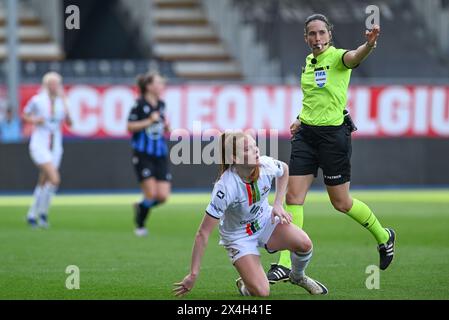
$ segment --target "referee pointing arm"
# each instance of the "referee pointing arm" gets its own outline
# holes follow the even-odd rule
[[[304,40],[313,52],[307,56],[301,75],[301,85],[303,93],[303,109],[295,122],[291,125],[292,145],[289,167],[290,174],[286,198],[287,210],[293,217],[293,222],[302,229],[303,221],[303,206],[306,195],[318,171],[321,167],[329,197],[335,209],[349,216],[369,231],[377,241],[380,258],[380,269],[385,270],[393,260],[395,236],[393,229],[383,227],[368,206],[361,201],[352,198],[349,193],[351,169],[351,134],[353,127],[349,117],[344,116],[347,100],[347,93],[352,69],[357,67],[375,48],[381,27],[375,25],[372,30],[366,32],[366,42],[354,50],[337,49],[332,44],[332,26],[324,15],[314,14],[305,20]],[[273,264],[267,274],[270,283],[287,280],[291,268],[290,253],[283,251],[277,264]]]

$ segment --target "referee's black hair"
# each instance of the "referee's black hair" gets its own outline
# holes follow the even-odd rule
[[[304,28],[304,33],[307,34],[307,27],[310,22],[317,20],[324,22],[328,31],[332,31],[333,29],[333,25],[331,24],[326,16],[322,14],[314,14],[306,18]]]

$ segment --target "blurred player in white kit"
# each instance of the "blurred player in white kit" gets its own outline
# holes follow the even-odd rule
[[[30,226],[34,228],[39,227],[48,228],[48,213],[52,198],[56,192],[60,183],[59,167],[62,159],[63,151],[63,141],[62,125],[64,122],[71,127],[72,123],[69,115],[67,102],[62,83],[62,78],[57,72],[50,72],[44,75],[42,82],[42,89],[34,96],[30,100],[24,109],[23,118],[25,122],[34,125],[29,145],[29,150],[31,158],[39,170],[39,178],[33,194],[33,201],[27,215],[27,221]]]

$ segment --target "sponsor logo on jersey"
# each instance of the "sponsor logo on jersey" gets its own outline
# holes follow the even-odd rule
[[[324,178],[330,180],[334,180],[342,178],[342,175],[329,176],[325,175],[324,174]]]
[[[270,187],[268,186],[264,186],[262,190],[262,194],[261,195],[263,196],[269,192],[270,191]]]
[[[220,189],[217,193],[217,197],[220,199],[223,199],[225,195]]]
[[[211,204],[210,204],[213,209],[217,212],[220,213],[222,213],[222,211],[215,203],[211,202]]]
[[[257,214],[260,208],[260,206],[255,205],[253,206],[252,207],[250,211],[250,213],[254,215]]]
[[[246,227],[246,233],[250,236],[252,235],[261,229],[261,228],[258,223],[258,220],[256,220],[252,222],[247,224]]]
[[[156,140],[160,138],[163,135],[164,125],[162,122],[155,122],[146,129],[147,134],[151,139]]]

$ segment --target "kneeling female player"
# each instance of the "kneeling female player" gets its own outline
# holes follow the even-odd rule
[[[268,296],[270,291],[269,283],[261,264],[258,247],[264,247],[268,252],[273,253],[279,250],[291,250],[292,268],[290,275],[290,282],[306,289],[311,294],[326,294],[328,291],[325,286],[305,275],[305,270],[312,256],[312,243],[306,233],[291,223],[291,216],[282,208],[288,181],[288,166],[284,163],[267,156],[259,157],[259,151],[253,138],[249,135],[241,133],[226,133],[221,136],[221,175],[213,190],[211,201],[207,208],[206,212],[195,239],[192,256],[191,271],[180,283],[175,283],[174,292],[178,297],[191,291],[199,274],[201,260],[207,244],[210,233],[221,220],[219,228],[221,238],[220,243],[227,251],[230,259],[240,276],[236,282],[240,294],[246,296]],[[273,208],[268,204],[268,197],[273,179],[276,179],[276,192]]]

